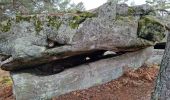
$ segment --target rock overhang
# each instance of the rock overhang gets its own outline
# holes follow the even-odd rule
[[[102,6],[98,8],[91,12],[79,12],[76,14],[60,14],[40,15],[34,16],[36,15],[23,16],[17,15],[15,19],[11,19],[3,22],[0,24],[1,28],[0,37],[0,54],[13,58],[9,61],[2,63],[2,69],[7,70],[17,70],[21,68],[33,67],[42,64],[49,63],[49,62],[77,55],[80,55],[94,51],[102,50],[106,50],[117,52],[134,51],[138,50],[154,45],[155,42],[160,40],[164,37],[165,27],[160,21],[157,21],[157,18],[153,17],[154,10],[150,7],[145,5],[132,7],[122,4],[118,5],[106,3]]]

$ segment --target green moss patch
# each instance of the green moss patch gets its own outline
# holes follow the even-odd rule
[[[1,32],[6,32],[10,31],[11,26],[12,26],[10,18],[9,20],[4,21],[0,23],[0,28]]]
[[[47,24],[46,24],[47,26],[52,28],[53,29],[59,29],[60,25],[61,27],[62,22],[59,16],[47,16],[47,20],[42,21],[38,16],[34,15],[16,15],[16,18],[11,20],[4,21],[0,23],[0,31],[2,32],[6,32],[10,31],[11,25],[12,27],[12,22],[17,23],[23,22],[24,21],[33,23],[35,27],[35,30],[38,34],[42,29],[43,31],[43,27],[45,21]],[[78,28],[79,24],[80,24],[86,20],[87,18],[91,18],[96,16],[95,14],[88,12],[79,12],[73,16],[69,22],[70,27],[74,29],[77,28]]]
[[[136,12],[134,8],[132,7],[128,7],[128,15],[134,15]]]
[[[33,21],[33,23],[35,27],[35,29],[37,33],[41,31],[43,29],[42,25],[43,26],[42,22],[38,17],[34,15],[35,16],[31,15],[27,16],[21,15],[17,15],[16,17],[16,21],[15,19],[16,23],[21,23],[19,22],[25,21],[29,22]]]
[[[143,17],[139,20],[138,27],[138,37],[151,41],[155,42],[157,41],[161,41],[165,36],[165,34],[164,34],[166,30],[165,31],[165,27],[160,21],[153,17],[149,16],[145,16]]]
[[[58,29],[59,29],[60,25],[61,27],[62,22],[61,22],[59,17],[57,16],[48,16],[47,20],[48,19],[47,27],[48,25],[48,27],[52,27]]]
[[[43,21],[42,21],[36,16],[27,16],[17,15],[16,18],[16,22],[18,23],[22,21],[32,22],[30,21],[32,21],[35,27],[35,29],[37,33],[41,31],[42,29],[43,31],[43,23],[44,25]],[[61,23],[61,21],[60,21],[58,16],[47,16],[47,26],[50,27],[58,29],[60,27]]]
[[[133,22],[131,21],[135,19],[134,18],[133,16],[123,16],[117,15],[116,18],[116,20],[123,21]]]
[[[34,16],[28,16],[16,15],[16,22],[18,23],[22,21],[26,21],[30,22],[31,20]]]
[[[42,22],[38,19],[36,20],[35,20],[34,24],[36,32],[40,32],[43,28],[43,26]]]
[[[70,21],[69,24],[70,27],[74,29],[79,27],[79,23],[80,24],[86,20],[88,18],[96,17],[96,14],[95,14],[88,12],[80,12],[80,13],[74,16],[73,17]]]

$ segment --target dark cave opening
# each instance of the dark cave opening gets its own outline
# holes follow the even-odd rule
[[[86,53],[70,57],[63,59],[50,62],[46,64],[43,64],[37,67],[36,70],[39,70],[37,71],[41,72],[42,75],[50,75],[59,73],[65,70],[66,69],[74,67],[88,63],[97,61],[103,59],[105,59],[118,56],[123,54],[127,52],[120,52],[116,53],[111,51],[101,50],[96,50],[98,51],[89,52],[91,53]]]
[[[165,49],[166,45],[166,42],[161,42],[163,43],[157,43],[154,47],[154,49]]]
[[[51,75],[59,73],[65,70],[66,69],[79,66],[80,65],[86,64],[92,62],[99,61],[97,60],[105,59],[113,57],[119,56],[128,52],[115,52],[104,50],[95,50],[97,51],[93,51],[86,53],[84,53],[77,55],[62,59],[54,61],[44,64],[42,64],[35,68],[41,75]],[[166,43],[167,42],[163,42],[161,43],[157,43],[154,47],[154,49],[165,49]]]

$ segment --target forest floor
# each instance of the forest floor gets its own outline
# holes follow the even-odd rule
[[[12,81],[9,75],[9,72],[4,71],[0,70],[0,100],[14,100],[14,99],[12,91]]]
[[[159,68],[158,66],[154,65],[155,66],[146,67],[142,67],[139,69],[135,71],[126,72],[124,75],[116,80],[114,80],[105,84],[89,88],[90,89],[80,90],[76,91],[62,95],[58,97],[54,97],[53,100],[150,100],[151,94],[153,92],[154,86],[154,82],[156,78]],[[9,77],[9,73],[4,71],[0,70],[0,100],[15,100],[12,91],[12,83]]]

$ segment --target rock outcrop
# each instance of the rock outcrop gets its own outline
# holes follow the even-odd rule
[[[61,14],[35,15],[18,15],[14,18],[6,20],[0,23],[0,64],[2,69],[11,72],[11,76],[14,83],[14,93],[17,100],[43,100],[50,99],[54,96],[59,95],[79,89],[84,89],[99,84],[105,83],[119,77],[126,71],[130,69],[135,69],[141,66],[145,63],[150,63],[155,62],[159,64],[162,56],[162,50],[160,55],[158,51],[154,52],[158,55],[156,57],[152,54],[153,46],[164,38],[169,26],[165,25],[160,19],[155,16],[155,10],[151,7],[147,5],[135,6],[130,7],[125,4],[119,4],[107,3],[93,10],[82,12]],[[156,58],[147,60],[151,55]],[[64,71],[62,71],[66,68],[70,68]]]
[[[114,79],[116,79],[126,72],[126,71],[139,68],[148,57],[151,56],[152,52],[152,48],[150,47],[138,51],[125,54],[119,56],[106,59],[104,59],[86,64],[81,65],[77,67],[68,69],[60,73],[52,75],[39,75],[39,71],[33,69],[16,71],[11,73],[11,76],[14,82],[14,93],[16,97],[16,100],[48,100],[55,96],[58,96],[72,91],[89,88],[89,87],[105,83],[110,81]]]
[[[5,70],[14,70],[31,67],[43,64],[77,55],[86,54],[96,51],[103,50],[107,50],[115,52],[127,52],[139,50],[153,45],[158,41],[160,41],[164,38],[166,30],[165,25],[160,22],[159,19],[154,16],[154,11],[151,7],[146,5],[130,7],[124,4],[117,5],[112,3],[107,3],[92,11],[86,12],[78,12],[75,14],[60,14],[38,15],[18,15],[14,18],[4,21],[0,23],[0,46],[1,64],[1,68]]]

